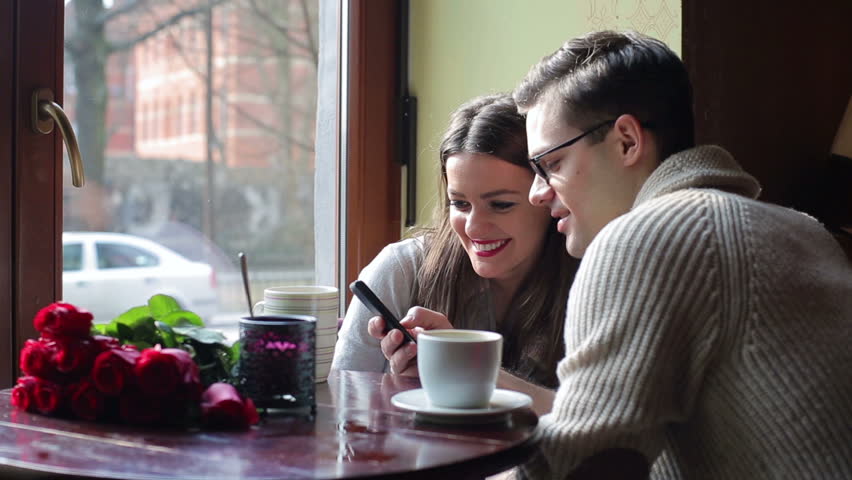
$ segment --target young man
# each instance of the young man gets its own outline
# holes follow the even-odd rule
[[[781,478],[852,478],[852,267],[831,235],[810,216],[756,200],[761,187],[721,147],[694,147],[691,87],[683,63],[663,43],[636,33],[597,32],[570,41],[534,67],[513,94],[526,118],[530,159],[538,175],[530,191],[530,202],[549,207],[572,255],[583,259],[568,301],[565,330],[566,356],[557,367],[560,384],[551,413],[541,418],[542,454],[523,470],[532,478],[564,478],[607,452],[631,452],[647,461],[652,478],[776,479]]]

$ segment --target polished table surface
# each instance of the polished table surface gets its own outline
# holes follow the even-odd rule
[[[340,371],[332,373],[327,383],[317,384],[317,409],[315,417],[270,415],[262,419],[260,425],[244,432],[180,431],[87,422],[46,417],[17,410],[10,403],[10,390],[0,391],[0,478],[37,478],[44,473],[78,476],[83,478],[160,479],[271,479],[298,478],[321,479],[366,477],[437,478],[482,478],[509,468],[528,459],[535,447],[532,435],[538,418],[528,409],[515,410],[499,423],[476,425],[437,425],[424,422],[414,414],[392,407],[390,399],[395,393],[419,387],[419,380],[367,372]]]

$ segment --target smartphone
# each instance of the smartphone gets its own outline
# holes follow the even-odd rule
[[[391,327],[402,331],[404,337],[403,344],[410,342],[416,343],[413,337],[406,328],[401,325],[399,321],[364,282],[359,279],[350,284],[350,289],[368,309],[377,315],[381,316],[386,321],[386,334]]]

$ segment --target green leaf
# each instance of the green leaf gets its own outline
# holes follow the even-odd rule
[[[118,324],[113,322],[106,325],[105,332],[106,335],[114,337],[120,340],[121,340],[121,338],[117,329]]]
[[[134,345],[137,347],[139,351],[141,351],[145,349],[153,347],[153,344],[148,342],[142,341],[127,341],[122,343],[132,345]]]
[[[107,331],[108,329],[108,324],[94,324],[92,328],[92,334],[95,335],[108,335]]]
[[[178,347],[178,341],[173,330],[172,330],[171,326],[163,322],[157,321],[155,323],[156,328],[160,331],[163,339],[164,346],[168,348],[173,348]]]
[[[162,294],[157,294],[148,299],[148,307],[150,308],[151,316],[158,320],[163,321],[167,315],[173,312],[183,310],[179,304],[173,297]]]
[[[240,357],[241,349],[241,342],[238,340],[233,343],[228,352],[229,356],[229,361],[233,364],[238,363]]]
[[[160,317],[156,317],[158,320],[171,326],[179,326],[183,323],[186,323],[200,327],[204,327],[204,323],[198,315],[192,312],[183,310],[180,310],[171,312]]]
[[[226,338],[220,331],[192,325],[188,326],[174,326],[173,331],[178,334],[191,338],[203,344],[225,344]]]
[[[117,335],[115,336],[119,339],[123,341],[129,341],[133,339],[134,335],[133,328],[123,323],[115,323],[114,326],[116,330]]]
[[[197,353],[195,347],[190,342],[186,342],[186,343],[181,344],[181,348],[188,352],[196,363],[197,363]]]
[[[133,340],[138,341],[143,341],[151,343],[156,343],[158,339],[157,330],[154,319],[150,317],[138,320],[132,327],[133,331]]]
[[[112,320],[111,324],[121,323],[131,327],[147,318],[151,317],[151,312],[147,306],[137,306],[128,310]]]

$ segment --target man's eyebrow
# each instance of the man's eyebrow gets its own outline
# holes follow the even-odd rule
[[[549,144],[544,148],[540,150],[540,152],[534,154],[530,154],[528,157],[528,161],[530,161],[537,157],[539,157],[551,150],[552,150],[555,145],[558,145],[555,143],[553,144]]]

